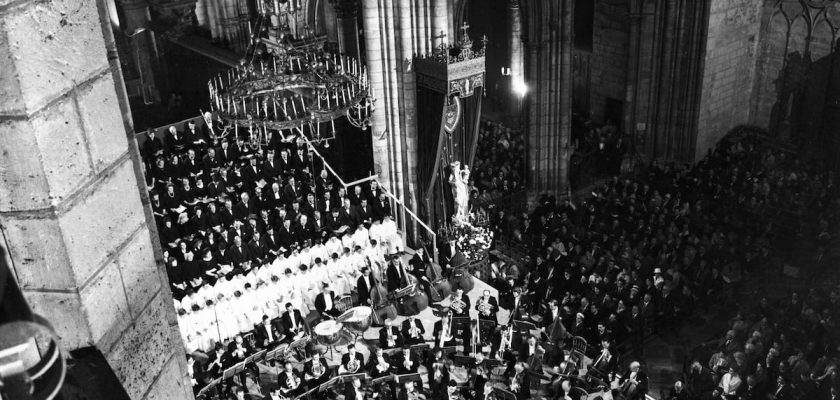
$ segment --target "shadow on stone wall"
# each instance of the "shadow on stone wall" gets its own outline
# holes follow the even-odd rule
[[[772,135],[782,140],[786,140],[799,147],[807,150],[815,156],[836,164],[840,164],[840,104],[840,41],[833,52],[822,58],[812,62],[810,52],[793,52],[788,54],[785,65],[774,82],[776,97],[771,112],[769,129]]]

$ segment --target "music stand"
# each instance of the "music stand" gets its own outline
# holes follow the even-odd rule
[[[354,378],[358,378],[362,381],[366,381],[368,377],[366,373],[354,373],[356,374],[340,375],[339,377],[342,381],[344,383],[350,382]]]
[[[454,317],[453,315],[451,323],[453,328],[458,329],[463,329],[463,325],[466,324],[468,325],[470,322],[470,317]]]
[[[206,395],[207,392],[214,388],[221,382],[220,377],[209,382],[206,386],[201,389],[200,390],[196,396],[196,398],[201,398],[201,397]]]
[[[378,384],[387,382],[394,381],[395,376],[392,374],[390,375],[386,375],[378,378],[372,379],[369,383],[370,386],[374,386]]]
[[[446,346],[440,348],[441,352],[445,355],[449,354],[453,354],[457,352],[457,346]]]
[[[246,358],[244,361],[245,364],[255,363],[264,359],[268,351],[264,349],[257,352]]]
[[[516,395],[508,390],[496,387],[494,387],[493,390],[498,398],[506,400],[516,400]]]
[[[265,357],[265,361],[272,361],[278,358],[278,354],[280,354],[282,350],[282,349],[278,347],[272,350],[268,351]]]
[[[470,364],[470,362],[475,361],[475,358],[473,357],[468,356],[464,355],[457,355],[457,354],[452,357],[453,364],[463,367],[464,367]]]
[[[538,329],[535,324],[534,324],[530,322],[517,320],[518,321],[514,321],[514,326],[517,331],[522,331],[524,330],[529,332],[533,330],[537,330]]]
[[[383,350],[383,354],[387,354],[389,357],[399,353],[402,351],[402,348],[396,347],[398,348],[384,349]]]
[[[420,373],[410,373],[412,374],[394,375],[393,375],[396,383],[402,383],[406,381],[410,381],[419,382],[422,384],[422,374]]]
[[[332,388],[334,386],[339,382],[343,382],[341,376],[337,376],[330,379],[317,387],[317,391],[319,392],[319,393]],[[316,389],[316,388],[313,388],[313,390]]]

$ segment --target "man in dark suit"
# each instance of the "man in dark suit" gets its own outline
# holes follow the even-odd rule
[[[257,162],[257,157],[253,156],[248,160],[248,166],[241,169],[240,171],[243,179],[247,184],[248,187],[253,187],[253,184],[262,178],[262,174]]]
[[[339,211],[338,221],[340,225],[347,226],[354,228],[358,226],[358,215],[356,209],[352,205],[350,199],[344,199],[342,207]]]
[[[240,335],[236,335],[233,341],[230,342],[228,346],[228,354],[233,365],[243,361],[254,352],[250,343],[244,341],[243,337]],[[240,375],[240,382],[245,382],[245,370]]]
[[[250,215],[259,213],[254,200],[250,198],[249,194],[247,192],[243,192],[240,196],[240,201],[234,207],[234,217],[244,221],[248,219]]]
[[[305,201],[300,204],[300,212],[307,216],[311,219],[313,216],[315,211],[318,209],[318,205],[315,200],[315,197],[313,193],[307,193]]]
[[[511,378],[509,386],[510,391],[513,392],[517,400],[522,400],[530,398],[530,377],[526,370],[526,364],[523,362],[516,362],[514,366],[514,372]]]
[[[398,289],[401,288],[406,277],[407,272],[404,267],[401,260],[398,258],[394,258],[389,264],[386,271],[387,283],[387,288],[389,292],[393,292]]]
[[[490,290],[485,289],[483,292],[481,297],[477,300],[475,308],[479,313],[478,318],[484,320],[493,321],[494,327],[497,321],[498,303],[496,299],[490,295]]]
[[[241,237],[235,236],[233,239],[234,244],[229,249],[229,258],[233,267],[241,270],[246,271],[250,269],[250,261],[251,257],[247,247],[243,246]]]
[[[353,377],[350,381],[345,383],[344,396],[344,400],[366,400],[368,396],[365,388],[362,388],[361,380],[357,377]]]
[[[374,219],[373,214],[372,208],[368,205],[368,201],[366,198],[362,198],[360,204],[356,209],[357,213],[357,222],[364,225],[369,227]]]
[[[317,242],[322,242],[326,239],[328,232],[328,228],[322,216],[321,212],[316,210],[313,214],[312,224],[315,234],[317,238]]]
[[[325,191],[322,198],[318,201],[318,211],[325,215],[331,212],[333,208],[337,208],[338,204],[332,198],[331,192]]]
[[[308,331],[308,324],[301,314],[299,310],[293,308],[293,304],[289,302],[285,304],[286,311],[281,318],[281,323],[285,336],[284,341],[289,342],[293,341],[295,336],[301,333],[304,333]]]
[[[286,204],[290,204],[299,201],[300,194],[300,190],[297,186],[294,176],[290,176],[286,185],[283,190],[284,197]]]
[[[314,303],[316,310],[323,315],[328,315],[332,317],[337,317],[342,313],[335,308],[335,294],[331,289],[330,291],[329,283],[323,283],[323,290],[315,298]]]
[[[421,344],[425,341],[423,337],[425,330],[421,321],[413,315],[404,320],[401,326],[401,331],[406,345],[410,345]]]
[[[385,321],[385,326],[379,330],[379,342],[380,348],[387,349],[402,347],[404,341],[401,333],[398,328],[393,326],[393,321],[389,319]]]
[[[400,353],[396,356],[396,360],[394,362],[397,372],[397,374],[402,375],[406,374],[417,373],[420,364],[419,359],[416,353],[412,352],[409,346],[405,345]]]
[[[288,398],[294,398],[302,394],[306,391],[306,387],[304,384],[299,372],[294,370],[291,362],[287,361],[284,365],[284,371],[278,375],[278,384],[281,392]]]
[[[268,183],[274,182],[281,173],[282,171],[279,164],[276,159],[273,149],[269,149],[266,155],[265,161],[263,163],[261,167],[261,179],[265,180]]]
[[[350,199],[352,206],[359,206],[361,203],[361,199],[365,198],[365,194],[363,193],[361,185],[357,185],[353,187],[353,191],[347,195],[347,198]]]
[[[141,154],[143,159],[146,163],[147,167],[151,167],[155,159],[159,156],[163,154],[163,145],[160,139],[155,136],[155,131],[150,129],[146,132],[146,136],[141,149]]]
[[[216,148],[211,147],[207,150],[207,154],[203,156],[202,161],[202,166],[204,173],[207,178],[211,177],[214,172],[213,170],[219,168],[220,164],[220,159],[216,155]]]
[[[291,224],[291,219],[287,218],[283,220],[283,225],[280,229],[277,235],[279,244],[282,250],[283,249],[289,250],[296,241],[296,236]]]
[[[310,389],[326,382],[331,378],[332,373],[328,366],[327,362],[323,357],[322,359],[320,352],[314,351],[310,360],[306,361],[304,364],[304,380]]]
[[[215,352],[209,356],[206,368],[213,378],[221,377],[223,371],[233,364],[232,360],[226,351],[222,343],[216,343]]]
[[[629,370],[622,377],[619,381],[619,389],[625,396],[629,400],[645,400],[648,387],[648,378],[645,372],[641,370],[639,362],[634,361],[630,363]]]
[[[264,348],[268,348],[280,342],[282,338],[282,332],[280,326],[270,320],[270,319],[267,315],[263,315],[261,324],[257,326],[256,330],[257,346]]]
[[[462,304],[459,308],[452,308],[455,317],[469,317],[470,304],[470,300],[468,296],[464,293],[463,289],[459,288],[452,293],[450,297],[450,304],[455,301],[459,299]]]
[[[374,217],[375,219],[380,220],[386,216],[391,215],[391,207],[390,202],[385,194],[386,193],[381,193],[376,197],[374,198],[372,206]]]
[[[361,270],[361,274],[357,280],[357,286],[358,300],[359,304],[371,306],[370,297],[370,292],[374,285],[376,284],[373,279],[370,275],[370,271],[368,267],[363,267]]]
[[[364,360],[364,356],[356,351],[354,344],[348,344],[347,347],[348,352],[343,355],[342,357],[340,366],[342,367],[340,370],[342,374],[349,373],[354,373],[361,372],[365,365]]]

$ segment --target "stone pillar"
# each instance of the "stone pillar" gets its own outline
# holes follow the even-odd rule
[[[433,38],[433,46],[437,47],[444,43],[455,42],[456,39],[450,35],[448,11],[448,4],[447,0],[430,0],[432,9],[431,14],[432,18],[431,23],[431,30]],[[445,37],[441,37],[441,35],[446,35]]]
[[[128,40],[130,41],[132,62],[137,69],[142,85],[142,92],[144,101],[157,103],[161,100],[155,77],[156,55],[151,40],[152,34],[148,19],[149,7],[146,0],[121,0],[124,17],[123,33],[129,36]],[[142,32],[134,33],[142,28]]]
[[[568,188],[568,165],[570,154],[571,114],[571,63],[573,44],[572,36],[573,0],[528,1],[529,14],[528,51],[526,84],[530,89],[526,96],[526,102],[528,117],[526,127],[529,199],[533,199],[542,194],[561,196],[565,194]]]
[[[391,159],[389,152],[390,135],[394,134],[389,130],[388,115],[388,95],[385,91],[388,60],[383,47],[385,39],[380,25],[381,13],[377,0],[363,0],[363,25],[365,32],[366,63],[372,91],[376,100],[376,109],[372,112],[371,123],[371,130],[374,161],[374,171],[379,177],[382,184],[389,190],[393,190]]]
[[[507,96],[510,100],[509,110],[512,115],[517,115],[521,112],[522,106],[522,100],[527,90],[524,80],[524,59],[522,39],[521,13],[521,9],[519,0],[511,0],[509,8],[510,44],[509,64],[510,68],[510,91]]]
[[[0,232],[11,256],[13,274],[31,308],[51,322],[66,350],[95,345],[104,355],[132,399],[193,399],[186,369],[184,353],[160,256],[160,249],[147,197],[126,95],[105,2],[56,0],[48,2],[26,1],[8,3],[0,9],[0,146],[5,154],[0,165]]]
[[[327,37],[327,43],[330,48],[338,49],[338,32],[336,12],[334,7],[330,2],[322,0],[320,3],[322,8],[323,20],[323,27],[322,31]]]
[[[342,54],[359,59],[359,45],[358,40],[359,36],[357,19],[358,9],[358,0],[334,0],[333,4],[337,19],[337,29],[339,49]]]

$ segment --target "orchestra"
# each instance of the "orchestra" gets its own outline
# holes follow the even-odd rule
[[[181,334],[189,355],[190,375],[196,391],[218,379],[218,395],[247,391],[248,381],[260,381],[256,365],[276,367],[277,389],[270,395],[287,400],[335,396],[332,386],[342,382],[345,400],[376,398],[462,400],[500,399],[510,393],[518,399],[532,398],[531,374],[558,373],[571,376],[581,360],[572,344],[573,336],[589,339],[590,372],[604,380],[615,376],[621,364],[606,325],[607,316],[591,312],[581,298],[562,297],[547,281],[560,282],[568,272],[554,264],[541,276],[520,278],[515,265],[500,268],[492,283],[499,295],[484,286],[475,291],[468,270],[448,263],[460,257],[454,241],[446,237],[438,265],[430,248],[406,249],[396,227],[387,193],[374,181],[353,186],[349,195],[325,169],[313,180],[306,162],[309,149],[305,142],[291,137],[250,153],[241,141],[222,140],[217,149],[199,142],[172,147],[183,154],[149,161],[151,168],[161,162],[163,171],[192,170],[188,173],[158,174],[150,180],[152,205],[157,218]],[[639,397],[646,389],[646,376],[634,363],[615,393]],[[347,330],[355,321],[354,308],[365,308],[378,332],[372,340],[358,334],[348,339]],[[433,320],[423,311],[429,307],[435,308]],[[424,322],[434,324],[429,336]],[[604,385],[587,388],[605,390]],[[467,373],[453,373],[458,367]]]

